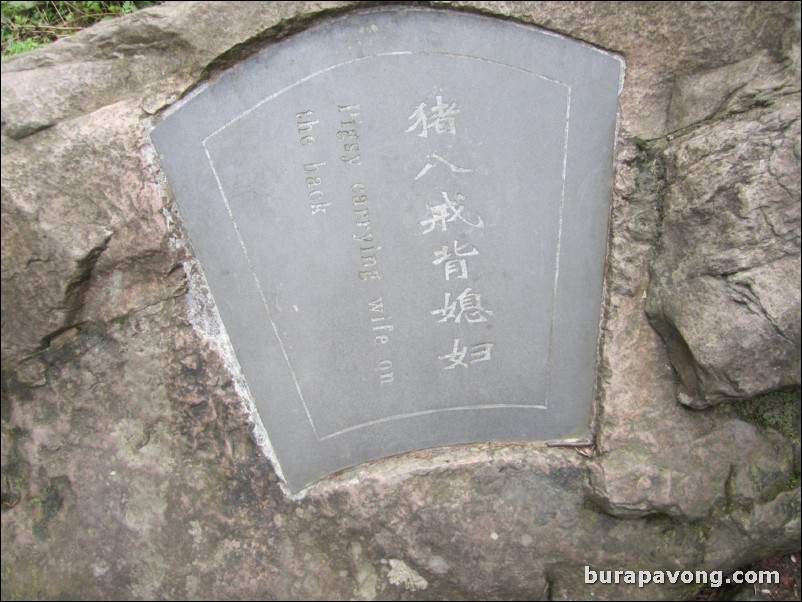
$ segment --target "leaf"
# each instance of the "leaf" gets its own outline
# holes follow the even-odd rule
[[[17,42],[13,42],[9,44],[3,58],[14,56],[25,52],[39,48],[47,44],[33,39]]]

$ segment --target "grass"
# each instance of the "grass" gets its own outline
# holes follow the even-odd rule
[[[4,0],[0,3],[2,18],[2,56],[3,60],[21,53],[43,47],[61,37],[67,36],[102,20],[132,13],[139,9],[162,3],[157,1],[33,1]]]
[[[751,400],[746,400],[732,403],[733,408],[742,419],[762,427],[775,429],[793,441],[800,442],[800,401],[801,393],[799,387],[764,395]]]

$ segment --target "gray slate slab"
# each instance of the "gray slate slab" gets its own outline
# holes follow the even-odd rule
[[[621,60],[589,46],[521,24],[467,14],[405,7],[360,11],[324,22],[266,49],[230,70],[168,116],[151,135],[288,486],[295,491],[331,472],[366,461],[421,448],[484,441],[535,441],[588,436],[590,426],[608,222],[617,101],[622,71]]]

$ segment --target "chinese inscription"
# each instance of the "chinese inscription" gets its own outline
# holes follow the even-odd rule
[[[442,231],[446,231],[448,227],[448,223],[459,221],[466,225],[477,228],[483,228],[484,225],[481,217],[476,217],[473,222],[462,215],[466,208],[461,204],[465,199],[464,195],[458,192],[455,196],[455,201],[450,200],[447,192],[441,191],[444,203],[428,207],[429,215],[420,224],[423,228],[422,233],[427,234],[439,227]]]
[[[446,370],[454,369],[458,366],[468,368],[468,364],[485,361],[491,359],[490,352],[494,343],[482,343],[471,346],[470,351],[470,355],[466,362],[466,356],[468,353],[468,347],[460,345],[460,339],[454,339],[452,352],[450,353],[438,356],[439,359],[445,360],[449,363],[442,368]]]
[[[456,107],[456,103],[443,103],[441,96],[436,96],[437,104],[431,108],[427,114],[427,104],[422,102],[408,118],[415,121],[406,131],[409,132],[420,130],[416,135],[426,138],[430,129],[434,129],[436,134],[441,134],[446,133],[454,135],[456,133],[455,116],[461,111]]]
[[[426,156],[426,160],[431,159],[447,166],[452,173],[472,173],[473,170],[457,166],[442,157],[438,154],[433,152]],[[425,166],[418,172],[414,179],[417,181],[427,174],[436,165],[435,163],[427,162]]]
[[[468,275],[467,262],[466,257],[478,255],[478,251],[474,246],[467,250],[468,243],[461,243],[455,240],[453,243],[453,249],[446,245],[442,245],[441,249],[434,252],[435,258],[432,262],[435,265],[443,265],[445,279],[449,281],[452,277],[460,279],[467,279]]]
[[[604,264],[620,61],[602,51],[522,25],[473,15],[409,7],[378,7],[344,14],[287,37],[216,78],[158,125],[151,136],[284,477],[294,492],[323,475],[368,460],[422,448],[480,441],[537,440],[587,436],[590,421]]]
[[[423,235],[448,231],[449,224],[465,227],[464,235],[469,237],[471,230],[485,228],[481,216],[466,217],[465,196],[462,192],[455,192],[453,201],[447,192],[440,190],[443,203],[427,206],[428,215],[419,224]],[[437,319],[437,323],[471,324],[485,322],[493,315],[493,310],[482,306],[482,295],[468,286],[458,294],[445,290],[443,305],[430,311]],[[435,104],[427,115],[425,103],[420,103],[409,118],[416,120],[405,132],[416,132],[419,137],[427,138],[429,129],[433,129],[437,135],[445,133],[456,135],[456,116],[461,112],[456,102],[444,103],[441,96],[437,95]],[[434,251],[434,265],[443,264],[445,280],[457,279],[470,280],[466,257],[479,255],[479,251],[471,245],[454,240],[453,245],[445,244]],[[458,366],[466,368],[475,363],[491,360],[490,351],[495,343],[484,342],[471,345],[469,361],[464,361],[469,347],[460,344],[460,338],[453,338],[453,350],[436,358],[443,361],[442,370],[450,370]],[[446,165],[453,174],[470,174],[473,170],[456,166],[442,157],[438,152],[432,151],[425,157]],[[415,181],[419,180],[436,165],[428,162],[415,177]]]

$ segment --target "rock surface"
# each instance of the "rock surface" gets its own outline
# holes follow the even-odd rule
[[[799,385],[799,3],[433,3],[506,15],[622,54],[628,70],[622,97],[599,377],[595,449],[551,449],[535,444],[470,446],[417,452],[348,470],[295,500],[285,497],[272,466],[254,443],[241,381],[221,354],[219,332],[176,209],[162,188],[146,135],[159,111],[237,60],[335,11],[359,8],[349,2],[173,3],[100,25],[37,52],[4,63],[2,78],[2,598],[557,599],[675,599],[693,592],[693,585],[585,585],[584,566],[600,570],[725,570],[798,547],[800,535],[799,390],[773,400],[717,405],[719,401]],[[760,408],[782,407],[778,421]]]
[[[764,75],[748,84],[743,81],[743,63],[706,74],[715,89],[732,89],[722,109],[705,123],[676,134],[659,154],[666,170],[660,251],[654,265],[647,310],[655,327],[664,338],[680,378],[679,399],[691,407],[702,408],[727,400],[748,398],[768,392],[800,385],[801,344],[800,339],[800,102],[799,88],[775,65],[759,60],[746,63]],[[697,117],[705,114],[691,109]]]

